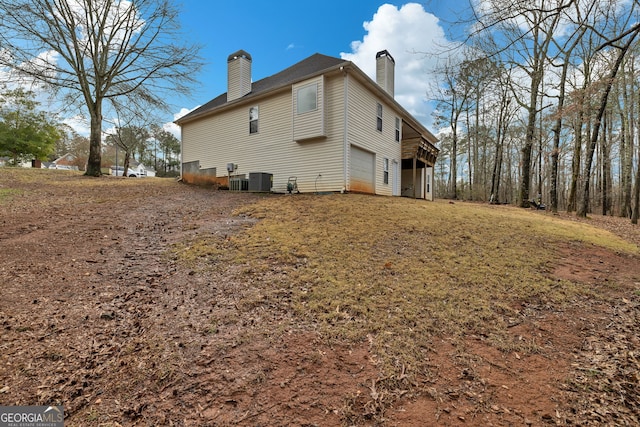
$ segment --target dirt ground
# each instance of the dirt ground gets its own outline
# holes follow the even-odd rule
[[[510,330],[513,341],[531,345],[528,353],[498,351],[483,335],[454,340],[435,336],[429,358],[429,376],[413,379],[403,396],[385,396],[384,383],[371,356],[368,342],[331,344],[278,309],[253,311],[251,316],[239,316],[235,296],[247,288],[231,274],[204,272],[178,264],[168,248],[198,235],[226,236],[251,225],[254,219],[229,215],[233,209],[263,196],[217,192],[196,187],[99,185],[109,178],[62,177],[57,184],[43,187],[37,182],[21,184],[25,192],[0,205],[0,405],[64,404],[67,426],[315,426],[370,425],[403,426],[634,425],[640,423],[640,309],[640,259],[578,244],[559,248],[564,258],[550,274],[578,282],[600,294],[598,298],[579,298],[570,308],[560,309],[530,302],[514,307],[519,315]],[[615,232],[640,245],[640,232],[627,221],[594,216],[590,221]],[[80,178],[97,184],[71,185]]]

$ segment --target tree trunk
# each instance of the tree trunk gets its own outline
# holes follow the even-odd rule
[[[506,188],[505,192],[508,197],[506,202],[513,203],[513,201],[517,195],[517,189],[515,186],[513,176],[513,160],[512,145],[511,140],[509,140],[506,151],[507,155],[506,160],[507,161],[506,170],[509,171],[505,174],[506,182]],[[503,157],[505,152],[503,149]]]
[[[572,164],[571,168],[572,172],[567,205],[567,212],[575,212],[577,209],[578,180],[579,182],[581,164],[582,148],[582,125],[584,117],[584,113],[581,109],[579,113],[576,125],[574,126],[575,140],[572,159]]]
[[[638,220],[640,216],[640,142],[637,146],[638,156],[638,164],[636,168],[635,184],[634,191],[634,195],[635,201],[632,214],[631,216],[631,220],[633,224],[638,224]],[[639,109],[639,117],[640,115],[640,107]]]
[[[128,177],[128,173],[130,162],[130,154],[129,150],[125,150],[125,156],[123,166],[123,177]]]
[[[586,217],[589,209],[590,188],[591,174],[595,151],[599,137],[601,123],[606,107],[608,95],[611,88],[611,84],[608,84],[604,94],[601,99],[599,111],[595,120],[594,127],[586,156],[583,177],[584,184],[579,206],[576,213],[577,217]]]
[[[91,116],[90,121],[90,144],[89,155],[87,165],[87,169],[85,175],[97,177],[101,176],[101,162],[102,140],[102,110],[100,101],[95,101],[93,107],[94,107],[90,113]]]
[[[624,103],[622,106],[618,101],[618,106],[620,113],[620,165],[621,169],[620,182],[621,195],[620,202],[620,210],[619,215],[622,217],[631,218],[631,212],[632,179],[633,139],[632,132],[633,122],[629,120],[629,112],[626,110],[632,105],[629,101],[628,90],[624,81],[620,86]]]
[[[640,144],[638,144],[638,164],[636,170],[635,182],[634,193],[635,201],[633,210],[631,220],[633,224],[638,224],[638,220],[640,215]]]
[[[479,155],[480,133],[480,110],[481,106],[480,91],[476,88],[476,103],[474,115],[475,126],[472,151],[470,148],[470,157],[469,166],[470,182],[471,200],[477,200],[480,196],[480,180],[479,176],[480,174]]]
[[[536,107],[537,103],[534,102],[532,107],[529,108],[529,117],[526,130],[525,143],[521,151],[522,155],[522,173],[519,197],[519,206],[527,209],[530,205],[529,196],[530,192],[531,166],[532,161],[531,159],[534,136],[535,136],[536,112]]]
[[[470,131],[469,133],[470,125],[470,120],[467,109],[467,136],[467,158],[468,178],[469,182],[468,189],[469,196],[468,197],[469,200],[474,200],[473,189],[475,184],[474,173],[472,169],[472,162],[473,158],[472,149],[472,144],[475,145],[477,139],[477,135],[478,129],[476,128],[473,133],[474,135],[472,139]]]
[[[495,154],[493,171],[492,172],[491,188],[490,203],[499,204],[499,180],[500,166],[502,155],[502,143],[500,131],[500,126],[499,124],[497,139],[497,144]]]
[[[610,212],[610,200],[609,196],[610,186],[610,173],[609,143],[612,141],[611,134],[612,130],[611,117],[607,117],[605,121],[605,129],[603,130],[602,145],[601,143],[602,151],[602,181],[601,185],[602,209],[602,215],[605,216]]]
[[[537,203],[542,203],[542,196],[543,192],[542,183],[543,179],[542,174],[543,148],[543,115],[539,113],[538,140],[538,146],[536,172],[537,176],[536,191],[536,199]],[[541,96],[540,103],[540,112],[543,108],[543,100]],[[544,93],[544,87],[540,92]]]
[[[558,213],[558,169],[559,147],[560,146],[556,144],[560,141],[556,141],[556,137],[554,135],[554,146],[552,150],[551,157],[552,162],[551,167],[551,178],[550,201],[550,208],[553,213]]]
[[[457,199],[457,132],[455,126],[453,128],[452,142],[451,155],[451,164],[450,181],[451,181],[449,198],[453,199]]]
[[[505,97],[502,97],[501,106],[497,123],[497,137],[493,171],[492,170],[490,202],[498,204],[500,203],[500,197],[499,193],[500,189],[500,181],[503,158],[503,152],[504,140],[506,136],[508,108],[510,100]]]
[[[535,66],[532,75],[530,90],[531,90],[529,104],[527,109],[528,117],[525,139],[525,143],[522,149],[522,173],[519,200],[520,207],[526,208],[530,206],[531,169],[532,163],[532,150],[535,137],[537,114],[538,97],[541,83],[543,76],[543,67],[541,66],[543,59],[542,55],[535,60],[540,63]]]

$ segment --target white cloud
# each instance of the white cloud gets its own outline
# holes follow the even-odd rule
[[[69,126],[77,133],[82,136],[89,136],[90,132],[90,125],[88,121],[84,116],[80,115],[75,116],[67,118],[62,121]]]
[[[173,122],[170,122],[163,124],[163,129],[168,132],[172,133],[176,138],[181,139],[181,130],[179,126]],[[201,106],[199,105],[191,109],[183,108],[178,112],[174,114],[174,121],[182,117]]]
[[[444,47],[452,44],[447,39],[437,17],[425,11],[422,5],[415,3],[408,3],[399,8],[389,4],[381,5],[370,21],[364,22],[363,26],[367,33],[362,39],[351,43],[352,53],[341,53],[342,58],[353,62],[375,81],[375,57],[377,52],[387,50],[395,60],[395,98],[402,106],[425,125],[429,126],[432,121],[431,113],[434,108],[428,103],[427,94],[430,87],[436,83],[436,77],[432,71],[437,63],[437,53],[443,51]]]

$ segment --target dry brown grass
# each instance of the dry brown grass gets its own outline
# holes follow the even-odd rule
[[[562,306],[583,291],[571,282],[550,279],[548,268],[558,255],[555,249],[559,243],[576,240],[636,254],[639,248],[608,232],[583,224],[509,207],[497,209],[475,204],[418,201],[409,199],[350,195],[302,196],[272,196],[235,214],[262,219],[255,226],[226,240],[205,238],[181,248],[181,259],[206,261],[200,265],[232,266],[255,287],[245,295],[244,307],[288,305],[300,321],[318,330],[329,340],[369,340],[383,373],[389,377],[402,378],[424,369],[423,362],[433,336],[461,337],[465,335],[485,336],[499,347],[515,345],[502,340],[508,325],[517,315],[512,307],[523,301]],[[520,351],[536,351],[532,347]]]
[[[519,340],[518,322],[538,322],[544,316],[563,312],[593,315],[591,303],[611,307],[611,318],[620,323],[620,309],[614,303],[617,275],[609,275],[616,264],[597,258],[605,252],[638,253],[638,240],[627,239],[628,233],[615,225],[609,232],[593,226],[597,220],[577,221],[530,210],[465,203],[429,202],[408,199],[354,195],[235,197],[248,195],[212,193],[203,189],[185,188],[172,180],[108,178],[94,179],[72,172],[0,169],[0,207],[4,207],[14,237],[31,232],[34,246],[53,240],[38,233],[49,228],[49,236],[81,226],[90,234],[99,228],[100,252],[84,242],[92,256],[134,280],[152,274],[135,298],[126,280],[118,291],[135,299],[117,306],[125,315],[130,309],[157,321],[155,332],[140,338],[155,344],[142,354],[132,354],[138,337],[120,347],[108,345],[132,359],[161,361],[151,376],[135,370],[120,374],[120,378],[150,379],[148,398],[156,401],[156,388],[174,384],[173,397],[182,395],[198,372],[177,365],[178,353],[172,352],[173,338],[188,334],[197,348],[228,349],[259,352],[302,330],[314,339],[298,341],[307,345],[317,345],[317,332],[325,342],[320,345],[348,350],[366,348],[379,369],[367,377],[365,394],[348,395],[339,413],[350,426],[361,420],[383,420],[385,411],[401,395],[438,376],[435,359],[445,342],[457,367],[473,365],[474,354],[464,346],[472,341],[522,356],[522,361],[550,354],[537,338]],[[625,346],[624,333],[633,345],[636,301],[621,299],[629,321],[593,344],[601,358],[611,360],[612,341]],[[94,220],[111,218],[101,226],[140,238],[132,263],[120,264],[123,253],[117,242],[100,240],[104,234]],[[568,266],[571,274],[590,263],[603,264],[587,271],[600,277],[597,286],[556,273],[558,265]],[[580,256],[596,254],[577,267],[572,259],[558,260],[572,248],[580,248]],[[136,334],[123,316],[114,336]],[[265,378],[264,368],[255,364],[249,378],[258,385]],[[146,215],[144,209],[128,209],[151,201],[162,217]],[[88,288],[79,312],[95,305],[95,292]],[[23,323],[17,324],[14,336],[29,344],[28,335]],[[606,370],[589,364],[594,354],[585,352],[582,364],[588,369]],[[447,392],[451,383],[446,376],[433,396]],[[56,252],[44,248],[30,259],[37,260]],[[125,393],[131,381],[116,382],[113,388]],[[281,363],[290,363],[301,349],[295,347]],[[62,352],[44,352],[46,360],[61,358]],[[157,257],[149,254],[149,242],[159,245]],[[175,227],[168,242],[163,236],[169,223]],[[577,387],[592,387],[586,379],[578,378]],[[233,218],[229,217],[230,206],[242,205]],[[632,266],[627,274],[632,283],[638,280]],[[306,357],[325,357],[319,350],[306,353]],[[168,244],[178,241],[171,252],[160,254]],[[614,257],[621,262],[633,262],[634,257]],[[177,269],[164,272],[166,260]],[[227,381],[226,372],[210,378]],[[69,357],[66,363],[71,367],[78,357]],[[597,385],[608,389],[612,383],[604,381]],[[621,364],[623,373],[635,364]],[[514,371],[513,385],[522,379]],[[78,243],[80,239],[69,236],[67,242]],[[480,399],[475,408],[488,408]],[[75,261],[71,244],[68,258]],[[245,344],[258,341],[262,344],[254,347]],[[226,199],[226,208],[215,205]],[[118,220],[129,228],[120,230]],[[82,296],[82,285],[75,290]]]

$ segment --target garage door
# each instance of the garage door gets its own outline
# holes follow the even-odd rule
[[[375,155],[372,153],[352,146],[350,156],[350,191],[369,193],[375,193],[375,173]]]

